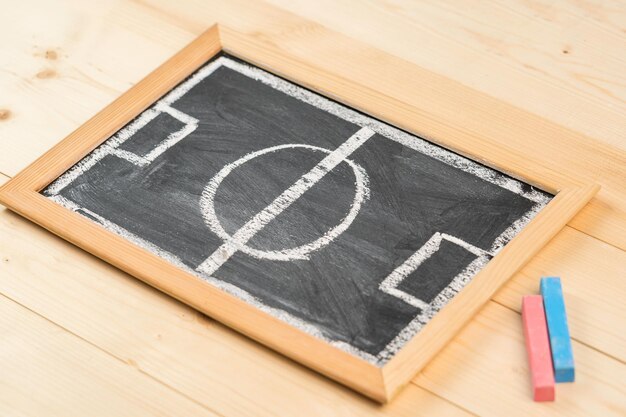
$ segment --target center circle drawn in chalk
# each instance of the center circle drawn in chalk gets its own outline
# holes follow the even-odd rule
[[[200,201],[200,207],[203,218],[210,230],[223,240],[234,243],[239,251],[259,259],[286,261],[300,259],[308,259],[310,253],[327,245],[349,228],[359,211],[363,203],[369,196],[368,184],[369,180],[367,173],[360,165],[349,159],[345,158],[341,161],[346,163],[352,168],[355,178],[355,195],[350,210],[338,225],[330,229],[319,238],[307,244],[296,247],[279,250],[262,250],[253,248],[238,242],[233,242],[232,236],[224,229],[216,214],[215,207],[215,197],[218,189],[223,180],[236,168],[257,157],[284,149],[303,148],[330,154],[330,150],[312,145],[300,144],[287,144],[270,147],[247,154],[235,161],[225,166],[212,178],[204,189]]]

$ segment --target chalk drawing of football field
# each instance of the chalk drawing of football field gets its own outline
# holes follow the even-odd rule
[[[103,226],[265,311],[337,346],[376,364],[384,364],[439,311],[513,237],[548,203],[551,197],[518,181],[332,101],[243,62],[222,56],[207,64],[51,184],[44,193],[59,204],[85,215]],[[448,231],[435,230],[426,241],[387,273],[373,279],[377,290],[404,303],[415,312],[411,320],[402,324],[401,329],[385,340],[382,349],[371,351],[335,337],[303,317],[266,303],[264,299],[220,278],[220,271],[229,266],[234,256],[245,256],[262,261],[283,262],[306,262],[315,254],[332,251],[338,240],[351,229],[371,200],[377,197],[371,187],[372,175],[353,155],[369,142],[382,137],[528,200],[531,207],[505,229],[487,247],[479,247]],[[107,214],[85,206],[63,191],[70,189],[75,181],[99,165],[104,158],[118,158],[140,169],[148,169],[163,158],[180,143],[195,133],[202,121],[178,108],[177,102],[220,68],[226,68],[288,96],[357,126],[357,130],[332,149],[307,143],[287,143],[264,147],[248,153],[232,156],[204,185],[197,202],[206,229],[221,242],[201,262],[191,265],[178,254],[170,252],[151,240],[134,233],[122,224],[107,218]],[[236,230],[229,233],[222,224],[215,203],[224,180],[257,159],[271,160],[273,155],[295,151],[319,155],[319,161],[311,168],[302,172],[300,177]],[[323,179],[340,167],[347,167],[352,176],[353,192],[349,208],[337,222],[314,239],[297,246],[268,249],[251,245],[250,241],[301,199],[308,191],[321,186]],[[419,279],[420,267],[433,260],[443,245],[452,245],[470,254],[473,260],[451,278],[428,299],[423,299],[405,287],[407,279]],[[154,120],[163,115],[175,119],[182,126],[140,153],[123,147]]]

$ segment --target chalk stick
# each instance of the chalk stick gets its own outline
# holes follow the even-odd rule
[[[573,382],[575,379],[575,371],[573,354],[565,307],[560,277],[545,277],[541,279],[541,293],[543,297],[552,356],[555,378],[556,383],[565,382]]]
[[[524,296],[522,300],[522,317],[529,363],[533,393],[533,399],[536,401],[554,401],[555,397],[555,384],[545,314],[542,296],[538,295],[533,295],[529,296]]]

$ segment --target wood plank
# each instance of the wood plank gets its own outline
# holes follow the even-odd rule
[[[626,365],[580,343],[574,343],[574,353],[577,365],[577,381],[573,384],[559,384],[556,388],[556,401],[552,403],[538,403],[533,401],[520,314],[492,301],[476,317],[440,354],[423,372],[414,379],[414,383],[458,404],[462,404],[468,411],[483,416],[623,416],[626,412]]]
[[[593,238],[567,226],[563,231],[559,234],[501,290],[495,295],[494,300],[516,311],[520,311],[521,296],[528,294],[539,294],[539,277],[549,275],[560,276],[562,280],[571,334],[573,338],[610,355],[626,363],[626,305],[623,301],[626,297],[626,281],[624,277],[626,266],[626,252]]]
[[[467,415],[464,411],[416,386],[409,386],[390,404],[383,407],[271,351],[112,267],[7,210],[0,212],[0,249],[5,274],[0,282],[0,292],[22,303],[42,315],[187,396],[223,415],[232,416],[293,416],[307,409],[307,415],[333,416],[340,415],[391,415],[396,416]],[[33,258],[32,253],[41,254]]]
[[[328,0],[313,2],[305,0],[265,0],[276,6],[312,20],[341,33],[364,42],[502,100],[626,151],[622,133],[626,128],[626,115],[622,110],[626,101],[626,85],[623,78],[626,68],[623,52],[626,48],[626,38],[622,30],[626,22],[626,5],[622,3],[593,2],[585,4],[569,0],[548,3],[517,1],[472,1],[460,8],[458,0],[427,2]],[[591,62],[601,62],[601,65],[587,65]],[[616,28],[609,20],[615,18]]]
[[[182,23],[163,14],[151,13],[149,9],[134,2],[101,2],[91,5],[75,0],[63,0],[54,3],[28,0],[3,8],[3,23],[0,32],[5,45],[0,60],[0,89],[3,93],[0,103],[4,116],[0,118],[0,172],[12,176],[79,126],[193,39],[195,35],[177,25]],[[209,27],[209,22],[204,26],[187,25],[199,32]],[[122,66],[119,57],[124,56]]]
[[[5,297],[0,295],[0,365],[2,369],[0,376],[0,414],[8,416],[111,416],[115,415],[154,416],[190,415],[197,416],[218,416],[216,414],[144,374],[133,366],[117,359]]]

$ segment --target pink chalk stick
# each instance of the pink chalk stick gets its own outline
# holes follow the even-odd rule
[[[546,318],[543,303],[543,299],[541,295],[529,295],[522,298],[522,318],[529,361],[532,381],[533,397],[535,401],[554,401],[555,397],[555,384]]]

